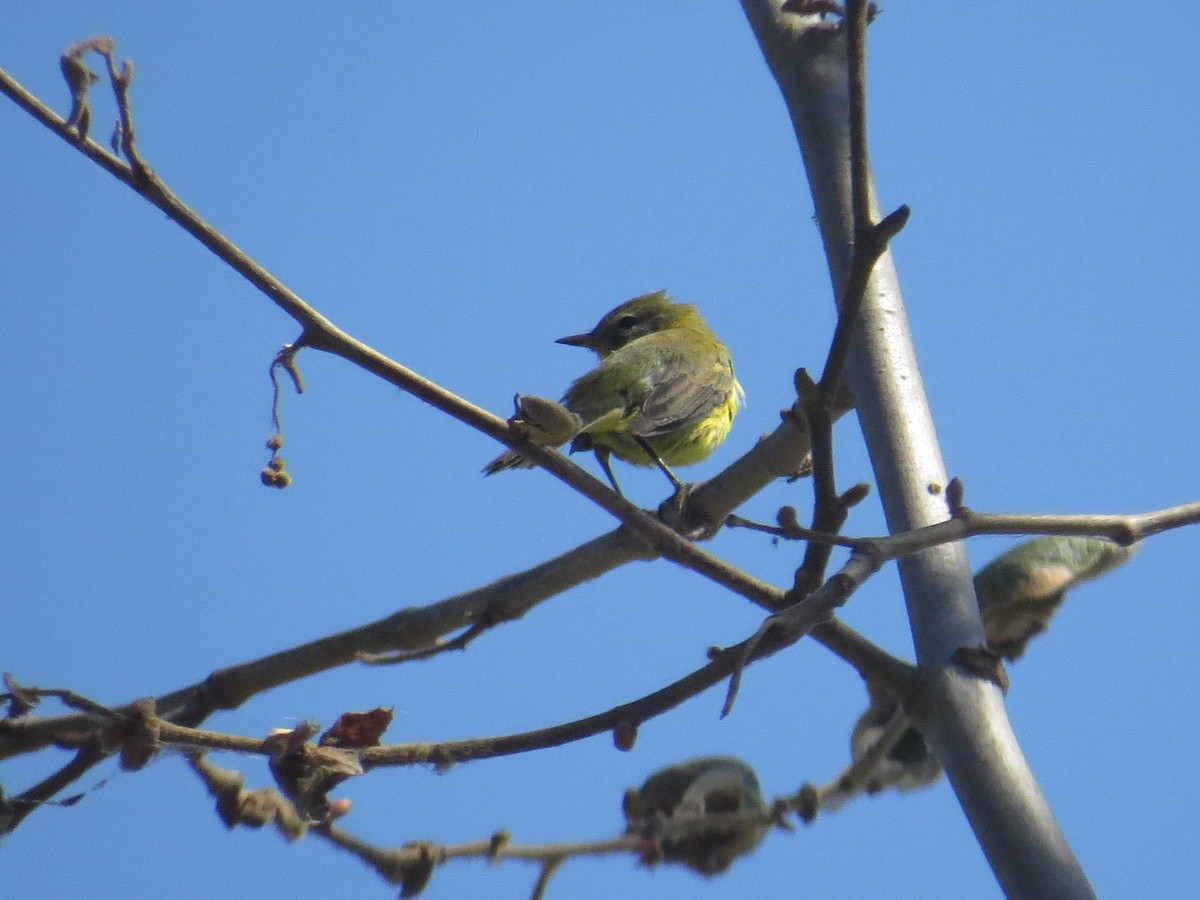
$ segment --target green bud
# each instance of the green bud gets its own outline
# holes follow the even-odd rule
[[[544,446],[558,446],[570,440],[578,434],[583,425],[581,418],[561,404],[555,401],[531,395],[522,395],[518,394],[515,399],[515,412],[509,424],[520,429],[531,442]]]
[[[1002,554],[977,573],[974,583],[988,644],[995,652],[1008,659],[1019,659],[1034,636],[1046,630],[1068,590],[1085,581],[1099,576],[1122,564],[1132,557],[1139,545],[1123,547],[1103,539],[1076,537],[1046,536],[1027,541]]]
[[[935,782],[942,773],[941,765],[917,729],[905,720],[898,736],[872,769],[865,781],[864,787],[868,793],[877,793],[890,787],[903,793],[925,787]],[[851,740],[852,757],[856,763],[865,758],[885,735],[885,730],[898,708],[898,703],[879,694],[873,694],[869,707],[860,718],[853,729]]]
[[[749,854],[761,843],[769,829],[768,812],[755,771],[741,760],[731,757],[705,757],[666,767],[652,774],[640,788],[625,791],[623,807],[629,833],[657,839],[662,861],[680,864],[708,877],[724,871],[739,857]],[[736,821],[736,813],[745,813],[744,821]]]

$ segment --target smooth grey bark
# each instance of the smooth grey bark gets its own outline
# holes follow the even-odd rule
[[[985,643],[964,546],[958,543],[932,549],[899,562],[918,661],[923,672],[922,685],[908,712],[938,756],[1004,892],[1014,898],[1091,898],[1095,894],[1035,781],[1008,722],[1000,690],[989,681],[969,675],[950,661],[956,650]],[[948,515],[944,490],[947,480],[936,433],[921,380],[892,257],[886,253],[874,269],[846,370],[891,532],[942,522]],[[854,232],[850,185],[849,105],[846,42],[839,22],[780,12],[778,0],[742,0],[742,5],[787,104],[804,159],[836,295],[841,297],[850,266]]]

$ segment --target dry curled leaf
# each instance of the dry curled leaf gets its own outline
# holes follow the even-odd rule
[[[327,793],[347,778],[363,774],[363,768],[356,752],[334,747],[313,746],[307,742],[318,729],[311,723],[304,723],[295,730],[275,732],[264,742],[270,751],[269,766],[281,791],[294,803],[301,816],[310,821],[323,822],[330,820],[331,806]]]
[[[334,725],[321,736],[319,743],[322,746],[354,749],[379,746],[381,737],[393,720],[393,710],[389,708],[376,708],[366,712],[347,712],[342,714]]]

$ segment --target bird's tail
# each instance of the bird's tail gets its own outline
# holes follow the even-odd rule
[[[517,394],[514,398],[514,415],[507,421],[517,434],[540,446],[556,447],[578,436],[585,426],[580,416],[561,403],[532,395]],[[485,466],[482,471],[485,476],[510,468],[535,468],[534,464],[515,451],[510,449]]]
[[[482,470],[485,477],[511,468],[534,468],[534,465],[514,450],[508,450],[503,453],[486,465]]]

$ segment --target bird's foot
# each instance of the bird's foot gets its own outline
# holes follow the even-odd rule
[[[680,483],[676,491],[659,506],[657,513],[659,519],[675,531],[690,540],[703,540],[711,537],[721,528],[721,523],[711,523],[691,505],[691,494],[696,485],[690,482]]]

